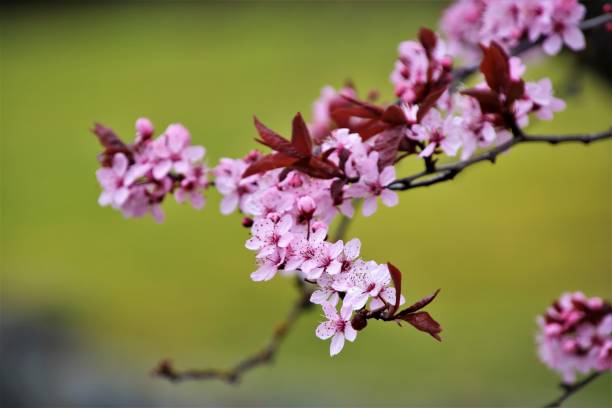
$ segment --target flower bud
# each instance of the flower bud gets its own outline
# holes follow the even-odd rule
[[[252,218],[248,217],[244,217],[242,220],[242,226],[246,228],[250,228],[253,224],[254,222]]]
[[[309,196],[302,196],[298,201],[298,209],[303,216],[308,216],[307,219],[311,218],[316,208],[316,202]]]
[[[139,141],[146,140],[152,137],[154,132],[154,127],[151,121],[147,118],[139,118],[136,122],[135,126],[137,134],[139,137]]]
[[[367,325],[367,320],[364,314],[360,313],[356,313],[351,320],[351,325],[355,330],[360,331],[364,329]]]

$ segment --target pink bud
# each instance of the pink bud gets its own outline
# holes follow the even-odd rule
[[[298,210],[304,215],[309,215],[311,216],[314,212],[316,208],[316,202],[309,196],[302,196],[298,201]]]
[[[136,122],[135,126],[137,134],[140,136],[141,140],[146,140],[153,136],[154,131],[154,127],[151,121],[147,118],[139,118]]]

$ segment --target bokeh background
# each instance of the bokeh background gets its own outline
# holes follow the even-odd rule
[[[150,218],[125,221],[119,213],[96,205],[99,191],[94,174],[99,146],[89,130],[97,120],[131,140],[135,118],[148,115],[160,130],[173,121],[188,126],[195,143],[205,145],[210,165],[222,157],[238,157],[254,147],[251,115],[256,114],[272,128],[287,133],[294,112],[308,113],[323,84],[339,86],[350,77],[363,93],[376,87],[388,101],[393,97],[388,80],[399,41],[413,38],[420,25],[435,26],[445,3],[424,1],[399,3],[200,3],[180,2],[69,6],[19,5],[3,9],[0,18],[1,251],[2,391],[5,404],[40,406],[334,405],[339,406],[539,406],[558,395],[558,377],[539,363],[534,346],[535,316],[563,291],[582,289],[586,294],[611,297],[611,144],[548,146],[520,146],[493,165],[481,163],[450,183],[403,193],[399,207],[381,209],[373,218],[356,218],[348,235],[363,240],[363,256],[381,261],[391,260],[404,271],[405,292],[411,301],[442,287],[441,296],[428,308],[444,327],[442,344],[413,329],[374,323],[336,358],[328,357],[328,344],[313,336],[320,314],[315,310],[300,320],[272,365],[250,372],[238,387],[216,382],[173,384],[149,377],[149,370],[163,357],[171,357],[178,367],[227,367],[265,344],[273,327],[285,314],[295,295],[292,282],[279,278],[264,284],[249,281],[254,257],[242,246],[247,236],[237,215],[225,217],[218,212],[219,197],[213,190],[202,213],[167,201],[167,221],[159,226]],[[564,133],[598,131],[610,126],[611,90],[606,80],[578,68],[569,54],[529,63],[528,78],[550,75],[569,108],[550,123],[533,123],[530,133]],[[611,405],[609,375],[572,398],[567,406],[602,407]],[[407,174],[415,165],[407,163],[398,172]]]

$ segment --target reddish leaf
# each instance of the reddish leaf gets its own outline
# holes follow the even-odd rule
[[[392,124],[397,125],[402,125],[407,124],[407,120],[405,115],[403,111],[399,106],[395,105],[391,105],[386,108],[381,118],[382,121]]]
[[[296,150],[294,146],[287,140],[261,123],[255,116],[254,118],[254,123],[257,130],[262,139],[262,140],[255,139],[259,142],[269,147],[274,150],[284,154],[288,156],[295,157],[304,157],[300,152]]]
[[[482,46],[483,52],[483,58],[480,66],[480,70],[484,75],[487,83],[491,89],[499,93],[506,87],[510,80],[508,56],[500,45],[496,42],[492,42],[489,47]]]
[[[422,119],[435,104],[442,95],[447,89],[447,85],[441,85],[432,90],[427,94],[419,105],[419,109],[417,113],[417,122],[420,122]]]
[[[298,159],[285,155],[281,153],[274,153],[263,156],[250,165],[243,174],[241,178],[245,178],[255,174],[279,168],[287,167],[293,165]]]
[[[418,35],[420,43],[422,44],[428,56],[430,56],[436,45],[437,41],[437,37],[435,33],[431,30],[427,28],[421,28]]]
[[[312,155],[312,143],[308,129],[299,111],[293,119],[292,128],[292,138],[291,142],[294,148],[299,152],[306,157]]]
[[[330,189],[331,196],[333,200],[334,205],[338,205],[342,204],[343,200],[343,187],[346,183],[346,180],[342,179],[337,179],[332,182]]]
[[[500,104],[499,96],[496,92],[489,89],[481,89],[474,88],[466,90],[460,92],[463,94],[475,98],[478,102],[483,113],[500,113],[502,109],[501,102]]]
[[[401,286],[402,276],[400,270],[388,261],[387,265],[393,281],[396,293],[396,297],[394,307],[396,311],[399,306],[401,295]]]
[[[379,161],[378,163],[379,169],[384,169],[383,168],[393,164],[400,146],[401,141],[405,139],[400,131],[393,130],[389,130],[378,137],[375,141],[374,146],[374,150],[379,152]]]
[[[363,141],[366,141],[375,136],[392,127],[392,125],[376,120],[371,120],[366,123],[355,128],[355,132],[356,130],[361,136]]]
[[[421,331],[425,332],[429,334],[437,340],[441,341],[439,334],[442,330],[442,328],[439,323],[434,320],[427,312],[418,312],[416,313],[409,314],[401,317],[401,319],[409,323],[417,329]]]
[[[384,109],[376,105],[372,104],[371,103],[359,100],[343,94],[341,96],[348,101],[356,105],[364,108],[370,111],[376,115],[377,116],[381,116],[384,110]]]
[[[400,318],[405,315],[415,312],[423,308],[433,301],[437,296],[441,289],[437,289],[433,294],[426,297],[418,301],[412,305],[398,313],[397,313],[396,317]]]
[[[518,81],[510,81],[507,88],[506,92],[507,96],[506,105],[509,106],[515,101],[519,99],[524,95],[525,89],[525,85],[523,79]]]
[[[111,166],[112,158],[115,153],[124,153],[131,162],[133,154],[129,146],[124,143],[114,132],[113,130],[96,122],[92,131],[96,136],[101,145],[106,149],[97,157],[103,166]]]

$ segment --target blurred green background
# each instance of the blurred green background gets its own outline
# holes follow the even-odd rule
[[[243,247],[248,232],[239,225],[240,216],[220,216],[218,195],[212,190],[203,212],[166,202],[167,222],[157,226],[151,218],[125,221],[118,212],[97,206],[99,190],[94,174],[99,146],[88,129],[98,120],[131,140],[135,118],[148,115],[161,131],[170,122],[181,122],[190,129],[194,142],[206,146],[209,165],[222,157],[238,157],[254,147],[251,115],[256,114],[271,128],[287,133],[294,112],[308,113],[323,84],[340,85],[349,77],[363,93],[377,87],[387,101],[393,96],[388,81],[399,41],[413,38],[420,25],[435,26],[444,3],[422,1],[402,3],[270,3],[256,4],[134,3],[130,5],[63,7],[23,6],[1,11],[1,222],[2,319],[18,315],[52,314],[80,343],[91,363],[85,370],[111,378],[140,393],[127,399],[130,405],[171,405],[514,406],[538,406],[558,395],[558,376],[539,363],[534,346],[535,316],[563,291],[574,290],[611,298],[611,144],[518,147],[493,166],[481,163],[449,184],[402,193],[399,207],[380,210],[373,218],[356,218],[348,235],[361,238],[365,258],[394,262],[404,271],[405,293],[411,301],[442,287],[441,295],[428,309],[444,325],[442,344],[413,329],[374,323],[336,358],[328,357],[329,344],[313,336],[320,312],[314,311],[299,321],[272,365],[250,372],[238,388],[217,382],[187,383],[177,386],[149,377],[148,372],[161,357],[171,357],[178,367],[227,367],[264,344],[276,322],[284,316],[295,295],[292,281],[280,278],[268,283],[253,283],[248,275],[255,268],[252,254]],[[527,77],[551,76],[560,95],[567,81],[578,81],[582,92],[567,97],[568,107],[554,122],[533,124],[530,133],[567,133],[603,130],[610,125],[611,88],[599,78],[576,73],[571,60],[563,56],[530,64]],[[604,377],[570,400],[569,406],[610,406],[610,376]],[[62,366],[39,366],[31,362],[44,379],[60,376]],[[409,173],[414,165],[401,166],[399,174]],[[47,405],[62,404],[50,394]],[[80,391],[67,384],[69,396]]]

